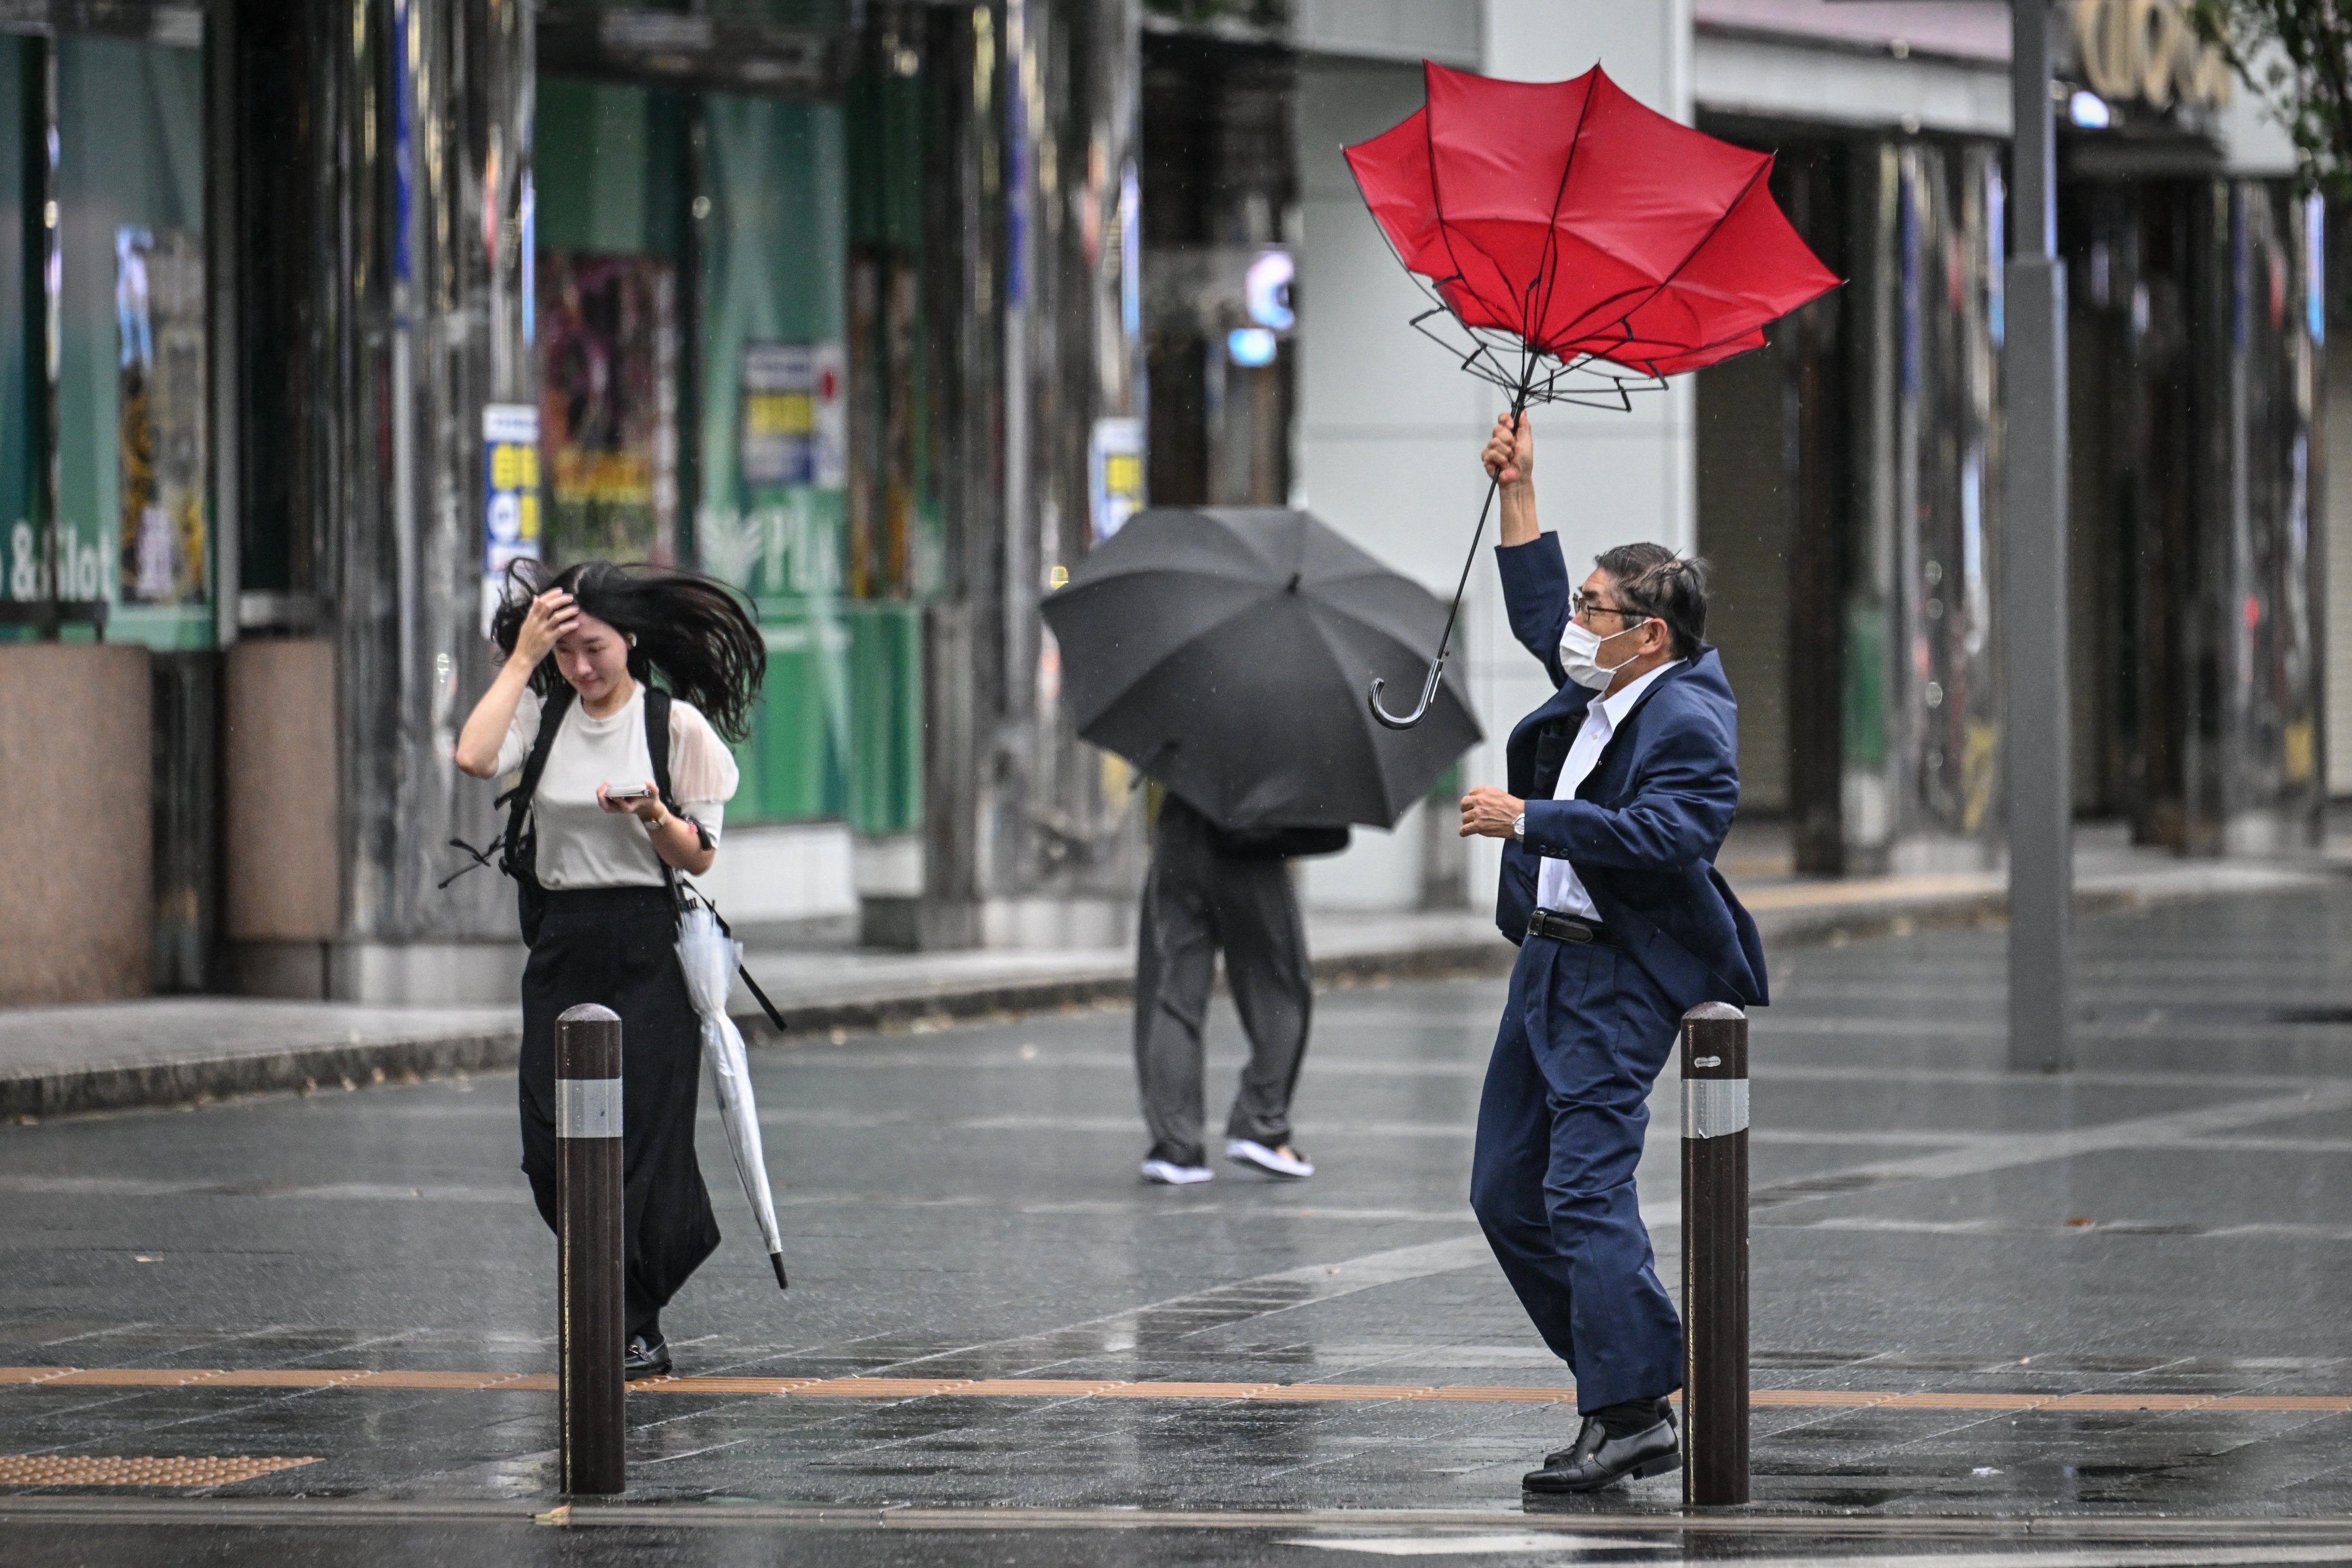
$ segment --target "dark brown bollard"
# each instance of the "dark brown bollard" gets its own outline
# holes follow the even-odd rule
[[[1748,1406],[1748,1021],[1740,1008],[1707,1002],[1685,1013],[1682,1032],[1682,1188],[1685,1334],[1685,1502],[1700,1506],[1744,1505],[1749,1499]]]
[[[589,1003],[565,1010],[557,1023],[557,1116],[559,1134],[562,1490],[568,1495],[614,1494],[625,1489],[624,1443],[624,1232],[622,1110],[622,1022],[612,1010]]]

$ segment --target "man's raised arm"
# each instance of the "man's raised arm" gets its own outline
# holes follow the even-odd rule
[[[1481,458],[1497,485],[1501,514],[1501,542],[1496,552],[1507,616],[1515,636],[1542,662],[1556,689],[1567,679],[1559,660],[1559,644],[1570,614],[1568,574],[1557,537],[1543,536],[1538,524],[1533,477],[1534,439],[1529,417],[1522,411],[1515,425],[1508,415],[1499,416]]]

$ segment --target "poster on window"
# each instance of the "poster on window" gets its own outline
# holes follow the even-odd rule
[[[739,457],[741,483],[746,491],[802,486],[836,489],[846,484],[845,362],[842,345],[751,342],[743,347],[741,438]]]
[[[488,404],[483,409],[484,563],[482,619],[485,636],[505,595],[509,570],[516,561],[541,558],[541,519],[538,407],[525,404]]]
[[[201,605],[207,595],[205,272],[201,240],[187,230],[124,226],[116,230],[116,300],[119,348],[120,595],[122,602],[150,605]]]
[[[544,552],[559,566],[587,558],[670,563],[677,559],[678,347],[675,266],[662,258],[542,249],[538,253],[536,286],[541,395],[540,429],[545,509]]]

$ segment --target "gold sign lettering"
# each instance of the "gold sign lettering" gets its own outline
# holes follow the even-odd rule
[[[2075,0],[2074,31],[2080,67],[2092,89],[2112,101],[2142,101],[2159,110],[2179,101],[2212,108],[2225,107],[2231,100],[2234,79],[2221,49],[2200,39],[2188,22],[2181,0]]]

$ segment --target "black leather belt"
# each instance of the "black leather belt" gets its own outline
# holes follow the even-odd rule
[[[1598,922],[1538,908],[1531,913],[1527,934],[1574,943],[1615,947],[1619,945],[1608,931]]]

